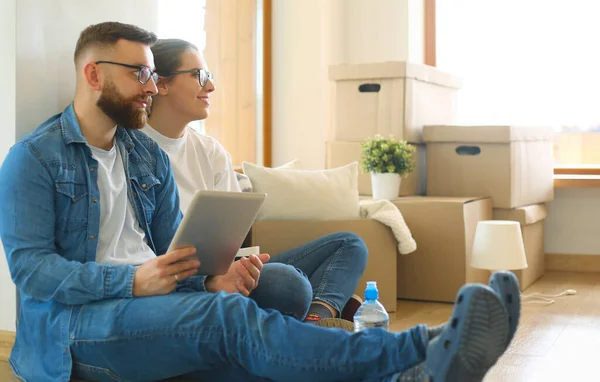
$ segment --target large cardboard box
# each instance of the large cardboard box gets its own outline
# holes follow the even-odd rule
[[[544,220],[547,216],[547,210],[545,204],[537,204],[511,209],[493,209],[493,216],[494,220],[505,220],[516,221],[520,223],[528,266],[526,269],[513,271],[518,278],[522,291],[523,291],[544,275],[545,267],[544,232]]]
[[[415,171],[402,179],[400,189],[400,196],[420,195],[424,195],[426,190],[426,170],[426,158],[425,145],[421,144],[415,144],[416,151],[413,157],[415,161]],[[334,168],[346,165],[357,160],[360,164],[362,148],[360,142],[349,142],[335,141],[326,143],[326,168]],[[360,171],[358,179],[358,187],[360,195],[372,195],[371,174]]]
[[[417,244],[417,250],[410,254],[398,257],[397,268],[397,294],[398,298],[442,302],[453,302],[459,289],[466,283],[473,282],[488,283],[490,273],[486,270],[475,269],[470,266],[472,249],[477,221],[492,219],[492,204],[490,198],[464,198],[417,196],[396,199],[394,203],[399,209]]]
[[[377,133],[387,136],[391,134],[397,138],[412,142],[422,142],[422,126],[428,124],[451,124],[455,122],[457,92],[462,82],[456,77],[426,65],[398,61],[367,64],[346,64],[331,66],[329,70],[329,79],[335,81],[335,116],[334,131],[328,135],[328,140],[341,141],[360,141]]]
[[[350,220],[324,221],[256,221],[244,246],[260,246],[261,252],[271,254],[275,260],[277,254],[304,244],[328,234],[345,231],[353,232],[362,237],[369,251],[369,255],[366,269],[357,286],[355,293],[363,297],[367,281],[376,281],[379,292],[379,300],[389,312],[396,312],[396,263],[398,258],[397,251],[397,242],[390,228],[372,219],[354,219]]]
[[[550,201],[554,198],[553,174],[554,170],[553,147],[553,130],[549,128],[505,126],[424,126],[424,139],[427,145],[427,195],[464,197],[475,196],[491,197],[495,208],[511,208]]]

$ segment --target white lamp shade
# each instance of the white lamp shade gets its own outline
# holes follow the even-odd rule
[[[495,271],[502,270],[515,270],[527,268],[527,264],[520,223],[515,221],[481,221],[477,223],[472,253],[471,265],[475,268]]]

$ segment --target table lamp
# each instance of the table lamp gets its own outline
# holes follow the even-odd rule
[[[490,221],[481,221],[477,222],[475,237],[472,251],[471,266],[478,269],[484,269],[492,271],[515,270],[527,268],[527,262],[521,230],[520,223],[515,221],[492,220]]]
[[[478,269],[483,269],[493,271],[505,271],[517,270],[527,268],[526,256],[521,231],[520,223],[515,221],[507,221],[497,220],[495,221],[479,221],[476,227],[475,237],[472,252],[471,266]],[[577,294],[575,289],[567,289],[561,293],[553,295],[538,293],[534,293],[527,295],[522,295],[520,300],[534,303],[553,304],[555,298]]]

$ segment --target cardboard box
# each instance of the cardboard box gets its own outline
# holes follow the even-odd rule
[[[346,231],[353,232],[362,237],[369,251],[369,256],[366,269],[357,286],[355,293],[363,297],[367,281],[376,281],[380,295],[379,300],[389,312],[396,312],[396,279],[397,242],[390,228],[372,219],[356,219],[352,220],[328,221],[256,221],[250,232],[250,239],[245,245],[259,245],[262,252],[271,254],[275,259],[277,254],[304,244],[328,234]]]
[[[426,190],[426,177],[425,164],[426,158],[425,145],[421,144],[415,144],[416,151],[413,157],[415,161],[415,171],[402,179],[400,190],[400,196],[420,195],[424,195]],[[360,142],[348,142],[336,141],[326,143],[326,168],[334,168],[346,165],[357,160],[360,164],[361,153],[362,151]],[[371,177],[370,173],[366,173],[361,170],[358,180],[359,195],[372,195]]]
[[[547,216],[547,210],[545,204],[537,204],[511,209],[493,209],[493,220],[507,220],[520,222],[528,266],[526,269],[513,271],[518,278],[522,291],[523,291],[544,275],[545,267],[544,232],[544,220]]]
[[[504,126],[424,126],[424,139],[427,145],[427,195],[465,197],[476,196],[491,197],[495,208],[509,209],[521,206],[546,202],[554,198],[553,174],[554,170],[553,147],[553,130],[549,128]]]
[[[329,79],[335,81],[335,121],[333,133],[328,135],[328,140],[341,141],[360,141],[377,133],[387,136],[391,134],[397,138],[412,142],[422,142],[422,126],[428,124],[451,124],[455,122],[457,92],[462,82],[456,77],[430,66],[399,61],[367,64],[344,64],[329,67]]]
[[[394,203],[399,209],[417,244],[417,250],[409,255],[398,256],[397,269],[397,294],[398,298],[442,302],[453,302],[459,289],[466,283],[473,282],[488,283],[490,273],[486,270],[473,269],[470,265],[472,249],[477,221],[492,219],[492,204],[490,198],[416,197],[398,198]]]

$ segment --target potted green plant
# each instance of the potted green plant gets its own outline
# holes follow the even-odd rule
[[[371,174],[373,199],[381,199],[394,200],[399,196],[402,177],[406,176],[413,172],[415,167],[414,158],[415,147],[403,140],[396,140],[391,134],[387,139],[378,134],[373,137],[370,137],[361,142],[362,151],[361,160],[361,166],[362,170]]]

